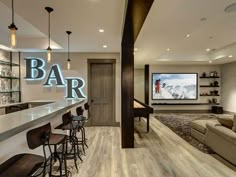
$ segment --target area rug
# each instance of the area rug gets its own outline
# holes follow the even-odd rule
[[[210,154],[214,153],[209,147],[200,142],[196,139],[191,136],[191,124],[190,126],[191,121],[199,119],[212,119],[216,118],[214,114],[194,114],[184,113],[180,113],[166,114],[162,113],[160,114],[156,114],[155,117],[157,119],[161,122],[168,127],[178,135],[185,140],[190,144],[199,150],[205,153]]]

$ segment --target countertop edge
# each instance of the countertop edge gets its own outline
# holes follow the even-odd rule
[[[34,126],[43,121],[47,119],[51,119],[54,116],[63,112],[66,110],[73,108],[73,107],[78,105],[84,102],[85,102],[85,100],[81,100],[77,102],[62,108],[54,112],[50,113],[47,115],[41,117],[35,120],[33,120],[17,127],[13,128],[2,133],[0,133],[0,142],[1,142],[21,132]],[[52,104],[56,103],[54,102],[55,103],[50,103]]]

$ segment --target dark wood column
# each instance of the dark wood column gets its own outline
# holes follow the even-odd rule
[[[145,65],[145,69],[144,73],[145,71],[144,76],[145,77],[144,84],[144,88],[145,86],[144,90],[145,94],[144,92],[145,100],[145,104],[149,105],[149,65]]]
[[[150,9],[153,2],[153,0],[126,0],[126,11],[123,31],[121,55],[121,97],[122,95],[121,102],[121,128],[122,148],[134,148],[134,118],[133,120],[134,114],[133,108],[134,90],[134,54],[133,56],[134,50],[134,44]]]

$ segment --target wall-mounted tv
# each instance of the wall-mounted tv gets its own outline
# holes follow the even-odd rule
[[[153,73],[152,76],[152,99],[155,100],[194,100],[198,99],[198,74],[196,73]]]

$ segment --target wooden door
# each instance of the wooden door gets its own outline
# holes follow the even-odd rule
[[[90,63],[89,86],[89,92],[90,92],[89,96],[91,107],[91,125],[94,126],[109,126],[114,125],[115,120],[114,107],[114,102],[115,96],[114,98],[115,90],[114,92],[115,87],[114,76],[115,72],[114,70],[113,63]]]

